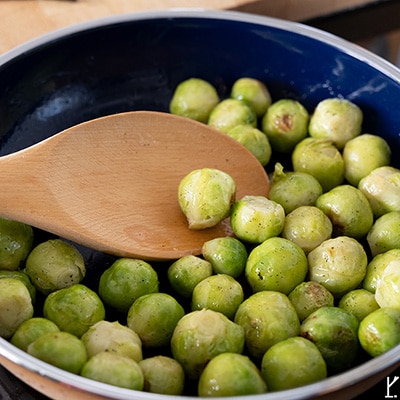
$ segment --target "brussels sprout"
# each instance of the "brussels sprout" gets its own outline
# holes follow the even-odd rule
[[[400,211],[392,211],[394,212],[389,212],[376,219],[367,236],[367,240],[372,256],[376,256],[378,254],[386,252],[392,249],[400,249]]]
[[[97,322],[105,318],[105,309],[103,303],[96,293],[84,285],[78,284],[68,288],[60,289],[51,293],[46,297],[43,308],[43,313],[44,317],[54,322],[61,330],[75,335],[80,338],[89,328]]]
[[[288,297],[295,309],[301,322],[307,318],[308,316],[319,308],[326,306],[334,306],[334,297],[330,291],[317,282],[311,281],[307,281],[301,283],[294,288],[292,292],[289,293]]]
[[[86,270],[84,259],[80,252],[72,245],[60,239],[53,239],[41,243],[32,250],[27,258],[26,263],[25,272],[30,278],[37,290],[46,295],[56,290],[68,287],[80,283],[85,276]]]
[[[290,240],[300,247],[307,254],[324,241],[330,238],[333,230],[331,221],[324,213],[322,210],[314,206],[300,206],[288,214],[285,219],[285,223],[281,234],[283,238]]]
[[[231,216],[230,220],[232,229],[237,238],[246,242],[253,243],[261,243],[267,239],[279,235],[283,229],[285,218],[285,211],[281,205],[262,196],[246,195],[234,203],[232,207]]]
[[[386,252],[377,254],[372,259],[368,264],[366,274],[362,283],[363,288],[373,293],[375,293],[378,281],[379,281],[384,270],[391,261],[396,259],[400,260],[400,248],[398,249],[391,249]]]
[[[344,180],[344,161],[342,155],[329,139],[307,137],[297,144],[292,154],[292,162],[294,171],[307,173],[315,177],[321,185],[324,192],[329,190],[336,186],[340,185]]]
[[[30,279],[26,273],[22,271],[4,270],[0,270],[0,279],[5,278],[12,278],[17,279],[24,283],[28,290],[30,294],[32,301],[32,303],[35,303],[36,299],[36,289],[33,285]]]
[[[10,339],[10,342],[17,347],[24,351],[27,351],[29,345],[37,339],[45,334],[52,332],[59,332],[60,330],[57,325],[53,322],[45,318],[39,317],[32,317],[21,324]]]
[[[71,333],[59,331],[61,332],[50,332],[41,336],[29,345],[27,349],[28,353],[33,356],[52,365],[75,374],[79,374],[83,366],[87,360],[87,355],[85,347],[81,340]]]
[[[345,309],[337,307],[321,307],[306,318],[302,323],[300,329],[300,335],[305,338],[313,342],[319,349],[325,361],[329,371],[332,373],[340,372],[350,367],[356,358],[359,346],[358,343],[358,329],[359,323],[357,318]]]
[[[137,362],[143,359],[142,348],[142,343],[138,334],[131,329],[121,324],[117,321],[111,322],[104,320],[97,322],[93,325],[82,335],[81,339],[85,346],[89,358],[104,351],[113,353],[130,358]]]
[[[267,87],[264,83],[257,79],[248,77],[242,77],[235,81],[232,86],[231,91],[230,97],[239,100],[243,101],[251,106],[255,112],[257,117],[261,117],[266,112],[272,101],[271,96]]]
[[[270,391],[276,391],[289,389],[299,387],[319,381],[327,377],[327,369],[325,361],[321,353],[316,345],[310,341],[301,337],[292,337],[275,344],[269,348],[262,358],[261,371],[263,377]]]
[[[248,254],[246,247],[241,241],[233,237],[219,237],[205,242],[202,247],[202,256],[211,263],[214,272],[217,273],[226,274],[236,278],[240,276],[244,270]]]
[[[187,218],[189,229],[203,229],[215,226],[224,219],[229,216],[232,204],[235,200],[236,190],[236,184],[232,177],[228,174],[220,170],[212,168],[203,168],[192,171],[183,178],[180,183],[178,189],[178,199],[180,208]]]
[[[377,217],[381,216],[386,213],[393,211],[400,211],[400,169],[389,166],[383,166],[373,170],[366,176],[360,180],[358,187],[367,198],[371,205],[374,215]]]
[[[366,269],[368,262],[367,256],[365,251],[361,244],[353,238],[345,236],[342,236],[326,240],[308,254],[309,276],[310,280],[318,282],[324,286],[336,297],[341,297],[348,292],[358,287],[364,278],[366,273]]]
[[[138,334],[144,347],[161,347],[169,344],[173,332],[177,323],[185,314],[183,307],[171,296],[165,293],[150,293],[142,296],[135,300],[128,312],[127,319],[127,325]]]
[[[323,193],[321,185],[315,177],[307,173],[290,171],[284,172],[283,166],[279,163],[276,163],[274,171],[270,185],[269,198],[274,201],[282,205],[287,215],[292,211],[301,206],[310,206],[314,205],[318,197]]]
[[[271,346],[280,341],[299,334],[300,323],[295,309],[287,296],[282,293],[273,291],[262,291],[252,295],[242,302],[237,311],[234,321],[244,329],[246,346],[250,354],[255,357],[260,359]]]
[[[233,353],[224,353],[216,356],[208,363],[201,375],[198,384],[198,395],[201,397],[221,397],[259,394],[267,392],[267,386],[261,375],[260,371],[252,361],[245,355]]]
[[[186,298],[191,297],[194,287],[202,280],[212,275],[213,269],[212,264],[208,261],[193,255],[188,255],[182,257],[171,264],[167,272],[168,279],[171,286],[177,293]]]
[[[173,356],[183,367],[188,378],[193,379],[199,378],[206,365],[211,359],[219,354],[227,352],[242,353],[244,346],[244,331],[241,326],[233,322],[221,313],[211,310],[204,309],[186,314],[178,323],[173,333],[171,340],[171,348]]]
[[[367,290],[362,288],[353,290],[344,295],[339,301],[338,306],[352,313],[360,321],[364,319],[367,315],[376,310],[379,306],[375,299],[375,295]]]
[[[309,133],[311,137],[320,138],[327,138],[333,141],[338,149],[342,149],[348,141],[356,137],[361,134],[363,114],[360,108],[355,104],[348,100],[340,98],[329,98],[323,100],[318,103],[310,119],[309,128]]]
[[[379,136],[368,134],[363,134],[347,142],[343,150],[343,157],[345,165],[345,179],[351,184],[357,187],[361,179],[368,175],[373,170],[380,167],[385,166],[390,164],[391,155],[391,151],[389,146],[385,139]]]
[[[32,227],[23,223],[17,221],[1,218],[0,219],[0,269],[5,270],[10,270],[15,271],[21,267],[32,248],[34,235]]]
[[[360,239],[364,237],[372,226],[374,219],[372,209],[367,199],[360,190],[350,185],[340,185],[321,195],[316,202],[316,206],[322,210],[331,220],[333,225],[333,232],[334,236],[348,236]]]
[[[209,116],[208,125],[222,132],[226,133],[237,125],[249,125],[253,127],[257,127],[257,117],[255,111],[246,103],[240,100],[229,98],[224,100],[223,100],[214,107]]]
[[[271,159],[272,151],[270,143],[266,135],[261,131],[257,128],[250,125],[238,125],[227,131],[227,135],[231,137],[237,141],[249,150],[260,163],[261,165],[266,166]]]
[[[396,259],[389,262],[387,266],[383,271],[379,280],[377,283],[375,294],[375,298],[380,307],[385,307],[400,308],[400,259]]]
[[[104,351],[93,356],[84,364],[81,372],[81,376],[94,380],[116,386],[136,390],[142,390],[144,385],[144,377],[141,369],[138,363],[131,359],[115,353]]]
[[[0,336],[7,339],[11,337],[22,323],[32,317],[34,311],[30,294],[27,288],[21,280],[13,278],[4,278],[0,280]]]
[[[396,308],[382,307],[372,312],[361,321],[359,326],[358,335],[359,340],[362,347],[371,357],[376,357],[390,350],[400,343],[400,309]]]
[[[206,123],[212,110],[220,101],[218,94],[214,86],[210,83],[202,79],[196,78],[190,78],[181,82],[176,88],[171,99],[169,107],[171,113],[201,122]]]
[[[144,385],[143,390],[147,392],[168,395],[181,395],[184,389],[185,377],[183,368],[175,359],[165,356],[152,356],[154,357],[147,358],[139,362],[139,364],[144,376]]]
[[[248,258],[245,269],[245,276],[253,292],[268,290],[278,291],[288,295],[296,286],[304,280],[307,274],[308,270],[307,258],[303,250],[297,245],[289,240],[279,237],[274,237],[266,240],[252,250]]]
[[[223,274],[218,274],[209,277],[201,281],[194,289],[192,297],[191,307],[192,311],[205,308],[220,312],[228,317],[232,320],[238,307],[244,299],[244,293],[242,287],[239,282],[229,275]]]
[[[267,110],[261,122],[263,132],[267,135],[273,150],[282,153],[287,153],[291,152],[297,143],[298,143],[306,137],[308,133],[308,128],[309,116],[308,112],[300,102],[290,99],[281,99],[271,104],[271,105]]]
[[[127,312],[136,299],[145,294],[159,292],[159,287],[158,274],[149,263],[142,260],[127,258],[119,258],[111,266],[102,273],[99,284],[98,292],[102,300],[108,305],[121,312]]]

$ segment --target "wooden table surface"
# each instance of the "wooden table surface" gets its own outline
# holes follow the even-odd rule
[[[239,0],[112,0],[0,0],[0,54],[5,52],[32,38],[62,27],[88,20],[116,14],[150,10],[157,10],[173,8],[193,8],[227,10],[236,10],[297,21],[301,21],[352,8],[366,5],[375,2],[370,0]]]

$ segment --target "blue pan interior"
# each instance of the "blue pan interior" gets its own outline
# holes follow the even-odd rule
[[[242,76],[250,76],[260,79],[268,85],[274,100],[283,97],[299,99],[311,112],[321,98],[341,96],[352,100],[362,108],[365,116],[364,130],[382,135],[393,145],[399,141],[400,114],[397,110],[400,93],[399,83],[356,57],[318,39],[274,27],[241,21],[186,17],[174,18],[161,17],[145,20],[120,22],[81,31],[48,42],[26,52],[0,66],[0,156],[21,149],[73,125],[99,116],[131,110],[152,110],[167,111],[172,92],[180,81],[195,76],[208,80],[217,87],[221,97],[227,97],[233,81]]]

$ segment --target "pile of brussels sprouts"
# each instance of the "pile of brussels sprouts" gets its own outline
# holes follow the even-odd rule
[[[382,137],[362,131],[363,113],[355,103],[341,98],[324,99],[311,112],[294,99],[281,99],[273,102],[266,85],[256,79],[244,77],[234,82],[229,98],[221,100],[210,82],[194,77],[177,85],[170,104],[172,113],[206,123],[239,141],[257,158],[270,174],[269,198],[249,195],[237,200],[235,183],[229,174],[210,168],[194,171],[183,179],[177,190],[177,199],[188,220],[188,229],[206,229],[229,217],[234,236],[217,238],[203,244],[201,255],[186,256],[169,263],[150,263],[139,259],[113,258],[107,265],[96,265],[97,277],[91,280],[85,260],[77,246],[60,238],[38,240],[34,228],[15,221],[0,219],[0,335],[31,355],[72,373],[120,387],[169,395],[230,396],[271,392],[302,386],[344,371],[372,357],[378,356],[400,343],[400,170],[391,166],[391,149]]]

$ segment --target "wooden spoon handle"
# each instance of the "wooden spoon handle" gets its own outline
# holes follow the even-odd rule
[[[50,193],[42,183],[42,175],[43,171],[40,164],[35,159],[35,155],[31,152],[27,152],[23,150],[17,153],[1,157],[0,162],[1,191],[0,200],[0,216],[23,221],[27,223],[35,222],[40,215],[47,219],[46,211],[50,211],[47,207]]]

